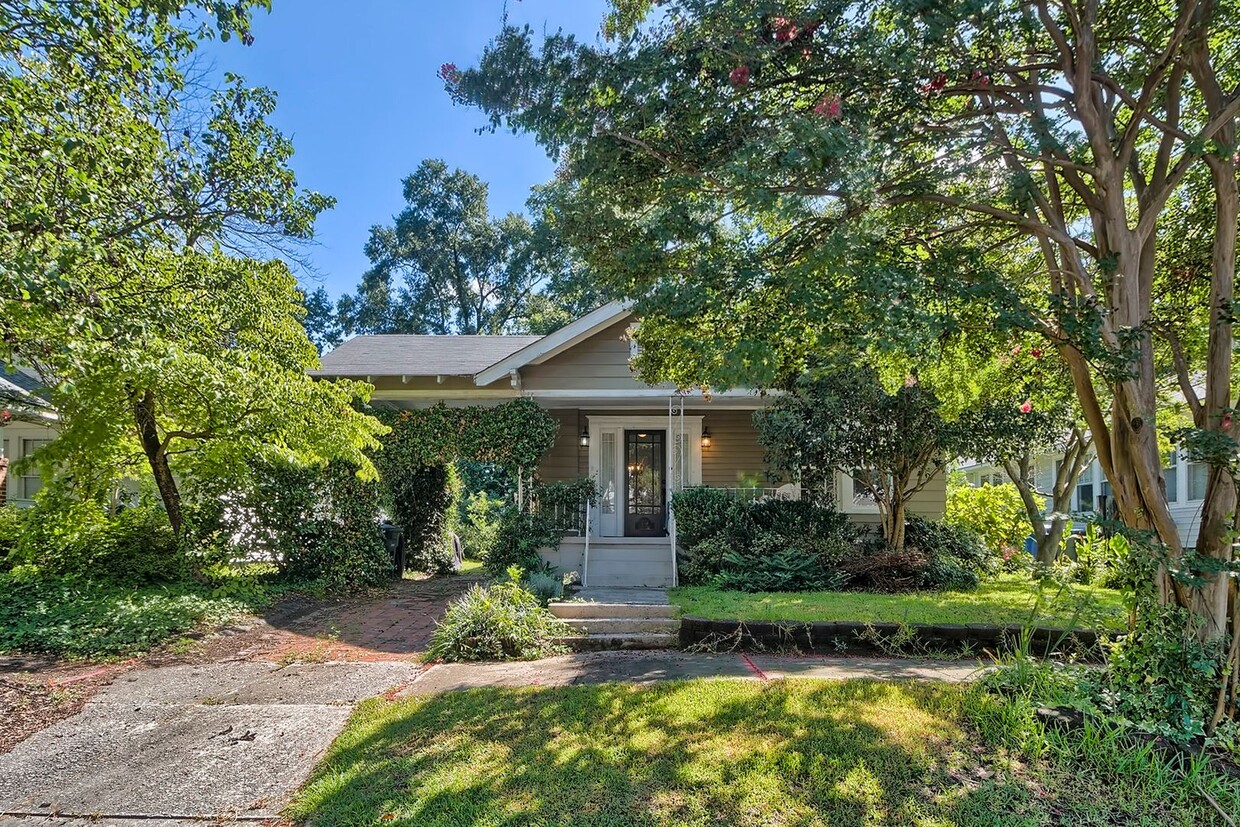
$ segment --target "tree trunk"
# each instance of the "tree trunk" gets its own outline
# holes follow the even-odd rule
[[[906,506],[902,496],[897,495],[891,503],[887,516],[887,540],[890,547],[897,551],[903,551],[905,544],[905,518]]]
[[[169,465],[167,456],[159,436],[156,420],[156,405],[153,391],[147,389],[139,395],[136,391],[131,397],[135,423],[143,452],[147,459],[171,525],[176,535],[181,536],[184,524],[178,487]]]

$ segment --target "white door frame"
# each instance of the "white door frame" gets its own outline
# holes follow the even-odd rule
[[[676,439],[683,420],[684,436],[688,449],[685,485],[700,485],[702,478],[701,436],[703,415],[669,417],[665,415],[588,415],[586,419],[590,437],[588,452],[588,474],[597,483],[602,494],[600,501],[595,507],[595,518],[591,522],[591,530],[601,537],[620,537],[624,535],[622,498],[624,489],[623,468],[624,430],[657,430],[666,432],[665,445],[666,465],[664,472],[669,501],[667,505],[670,514],[670,497],[674,490],[674,468]],[[611,433],[614,456],[612,480],[601,479],[604,433]]]

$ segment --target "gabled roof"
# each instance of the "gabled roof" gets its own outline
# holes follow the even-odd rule
[[[531,364],[540,364],[617,322],[629,314],[631,305],[622,301],[615,301],[601,307],[546,336],[542,337],[479,371],[475,377],[475,385],[484,386],[508,376],[510,372]]]
[[[472,376],[492,364],[538,341],[545,337],[522,335],[428,335],[381,334],[358,336],[345,342],[322,357],[322,369],[309,373],[321,376],[411,375],[416,376]]]

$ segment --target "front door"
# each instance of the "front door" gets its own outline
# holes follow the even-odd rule
[[[624,535],[634,537],[663,536],[666,532],[666,432],[662,430],[625,430],[624,435]]]

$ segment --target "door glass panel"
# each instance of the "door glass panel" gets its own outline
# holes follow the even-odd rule
[[[666,455],[665,450],[665,431],[625,431],[625,535],[630,536],[661,536],[664,532],[665,488]]]

